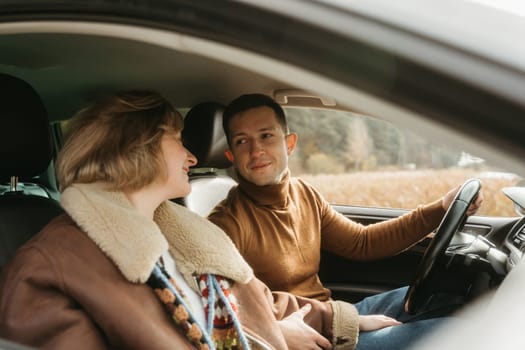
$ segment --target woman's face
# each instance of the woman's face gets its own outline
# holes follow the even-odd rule
[[[189,168],[197,164],[197,160],[195,156],[183,146],[180,130],[179,132],[167,132],[162,136],[161,145],[161,150],[166,166],[167,177],[165,183],[167,199],[177,198],[186,196],[191,190],[188,176]]]

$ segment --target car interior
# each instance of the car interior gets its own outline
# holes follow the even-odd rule
[[[309,47],[300,40],[290,42],[285,39],[303,38],[314,32],[312,28],[279,18],[280,28],[291,27],[290,32],[275,45],[283,47],[284,54],[274,58],[255,45],[276,34],[261,29],[242,47],[234,40],[228,42],[208,27],[185,27],[187,21],[213,18],[209,12],[179,11],[176,24],[154,20],[164,17],[159,12],[150,18],[136,17],[128,22],[113,12],[106,17],[97,12],[76,21],[61,11],[50,20],[37,11],[26,19],[13,11],[15,20],[0,23],[0,126],[0,269],[23,243],[39,232],[46,223],[63,212],[59,204],[60,196],[54,173],[54,160],[63,141],[62,130],[68,119],[88,103],[105,94],[130,88],[149,88],[161,92],[184,116],[183,142],[198,159],[198,164],[190,171],[191,194],[174,200],[205,217],[236,185],[235,172],[224,155],[227,144],[222,128],[222,112],[227,102],[244,93],[258,92],[270,95],[286,109],[313,112],[312,120],[327,121],[322,111],[369,117],[375,120],[391,122],[402,130],[406,129],[474,154],[478,151],[508,167],[478,171],[482,166],[472,163],[473,174],[482,179],[487,202],[503,203],[517,209],[506,215],[480,214],[465,218],[463,212],[454,216],[454,226],[429,254],[434,234],[395,256],[375,261],[352,261],[327,252],[322,253],[319,276],[334,298],[354,302],[371,295],[415,283],[422,275],[422,270],[432,264],[432,276],[426,276],[423,291],[424,297],[443,292],[470,302],[498,288],[525,252],[525,194],[522,177],[525,166],[515,140],[522,138],[522,123],[513,128],[504,123],[523,111],[514,100],[506,104],[503,97],[484,88],[473,87],[471,91],[465,79],[453,77],[397,54],[364,44],[354,38],[348,40],[358,52],[350,65],[343,60],[347,53],[334,43],[315,38],[315,44],[335,54],[318,56],[320,68],[311,64],[293,65]],[[351,199],[346,202],[333,201],[332,207],[346,217],[366,225],[397,217],[408,212],[410,208],[384,204],[365,205]],[[492,108],[468,103],[481,95],[491,95],[483,103],[496,101],[494,109],[502,106],[501,123],[494,117],[483,119]],[[301,152],[315,154],[326,139],[335,138],[333,133],[310,136]],[[373,195],[383,195],[400,186],[388,176],[384,189],[374,190]],[[370,161],[361,167],[368,183],[377,179],[366,167],[375,165]],[[406,183],[422,198],[425,193],[413,179]],[[338,73],[352,75],[347,86],[337,80]],[[443,177],[443,194],[456,179]],[[334,180],[328,180],[330,192],[342,192]],[[318,167],[338,169],[337,160]],[[411,162],[400,171],[405,175],[414,170]],[[493,141],[500,146],[495,152],[484,144]],[[456,94],[445,104],[441,99],[453,90]],[[339,154],[349,153],[340,140]],[[416,80],[420,78],[434,83],[430,87]],[[469,98],[457,98],[464,88]],[[322,126],[309,125],[304,128],[323,130]],[[332,65],[341,64],[340,71],[332,71]],[[446,89],[449,78],[455,89]],[[361,62],[373,72],[361,70]],[[387,174],[393,168],[385,167],[380,170]],[[422,146],[416,144],[405,147],[415,149]],[[441,103],[443,109],[432,110]]]
[[[183,205],[205,217],[222,199],[226,198],[228,191],[237,184],[233,177],[230,163],[224,153],[227,148],[227,140],[222,128],[222,112],[224,108],[222,104],[214,102],[203,102],[192,107],[186,114],[184,119],[185,123],[182,136],[186,147],[197,157],[198,163],[190,173],[190,181],[192,190],[189,195],[179,200]]]
[[[52,134],[45,108],[35,90],[26,82],[13,76],[2,74],[4,86],[13,86],[11,95],[4,95],[7,114],[11,123],[9,127],[11,138],[3,138],[4,148],[17,152],[3,156],[10,161],[4,163],[3,175],[6,179],[10,173],[10,188],[4,192],[0,198],[2,205],[2,265],[13,254],[15,250],[54,217],[62,212],[57,200],[50,193],[56,190],[58,184],[49,182],[53,155],[52,144],[57,144],[59,140],[51,141]],[[224,105],[217,102],[202,102],[193,106],[185,113],[184,144],[198,158],[198,165],[190,172],[191,193],[186,197],[173,200],[204,216],[220,201],[225,198],[229,190],[236,185],[235,174],[224,154],[227,144],[222,128],[222,112]],[[414,278],[414,271],[405,267],[418,265],[422,255],[433,240],[427,238],[406,252],[390,258],[372,262],[351,261],[324,251],[319,273],[336,298],[353,301],[400,286],[409,285]],[[501,281],[501,267],[497,274],[485,265],[492,266],[493,262],[482,261],[465,268],[457,269],[465,263],[456,254],[439,276],[445,273],[451,283],[433,281],[431,288],[435,289],[438,283],[442,289],[462,294],[468,289],[470,295],[483,292]],[[506,238],[501,236],[514,226],[516,218],[486,218],[472,217],[462,229],[463,233],[502,242]],[[358,222],[369,224],[404,214],[407,210],[372,208],[362,209],[345,206],[334,206],[341,213]],[[462,237],[466,240],[456,244],[470,247],[471,239]],[[339,273],[341,269],[353,272],[347,275]],[[18,137],[26,134],[29,128],[32,134],[27,137]],[[481,279],[478,286],[474,285],[473,279]],[[35,220],[23,220],[28,214]],[[32,167],[27,168],[28,159]],[[28,143],[22,145],[21,140]],[[41,191],[34,191],[35,187]]]
[[[6,131],[0,139],[0,152],[2,161],[0,175],[3,181],[8,181],[9,187],[0,196],[0,269],[14,253],[16,249],[41,229],[53,218],[63,211],[57,201],[49,195],[47,188],[43,185],[35,184],[39,192],[23,190],[20,184],[46,172],[53,156],[49,121],[46,110],[41,99],[34,89],[26,82],[16,77],[0,73],[0,85],[6,90],[1,94],[2,118],[2,124]]]
[[[322,96],[241,67],[235,67],[215,58],[199,56],[179,48],[168,48],[148,42],[142,43],[113,35],[118,28],[111,28],[112,35],[61,34],[52,32],[45,34],[3,35],[1,39],[4,46],[10,49],[4,58],[3,71],[23,81],[25,77],[41,95],[48,113],[54,150],[38,163],[38,168],[28,171],[10,168],[3,176],[11,176],[19,171],[19,178],[32,181],[19,181],[18,186],[25,191],[8,190],[2,196],[9,199],[11,192],[29,194],[43,191],[46,197],[58,199],[57,185],[54,181],[51,159],[61,144],[61,125],[81,107],[102,94],[129,87],[154,87],[163,92],[185,115],[184,143],[198,157],[198,164],[191,174],[192,192],[188,197],[175,200],[205,216],[227,193],[235,184],[234,173],[224,155],[226,144],[220,119],[223,106],[235,97],[243,93],[256,91],[269,94],[286,107],[294,107],[349,111],[353,109]],[[321,262],[320,275],[335,297],[353,301],[382,291],[409,284],[414,277],[415,269],[431,239],[427,239],[402,254],[379,261],[368,262],[350,261],[326,252]],[[464,231],[501,242],[516,218],[471,217],[468,221]],[[335,208],[351,219],[367,224],[402,215],[407,209],[365,207],[333,204]],[[42,67],[32,68],[23,58],[35,53],[34,41],[45,47],[68,48],[59,55],[49,56],[53,50],[46,51],[46,56],[40,55]],[[17,152],[27,151],[33,158],[39,154],[32,150],[46,150],[49,146],[31,145],[16,147]],[[46,69],[57,69],[61,76],[76,77],[68,80],[53,79],[42,73]],[[19,160],[33,160],[28,155],[16,154],[13,158],[21,166],[27,163]],[[47,219],[46,213],[41,220],[28,221],[39,226],[32,228],[33,235]],[[92,63],[103,57],[109,63],[101,67]],[[34,121],[27,121],[20,128],[33,130]],[[37,116],[17,109],[18,115],[28,118]],[[28,238],[29,232],[19,236],[16,246]],[[2,142],[15,141],[20,143],[19,136],[14,139],[3,138]],[[144,55],[146,51],[155,59],[153,63]],[[13,136],[18,134],[13,126],[8,134]],[[31,106],[29,98],[25,98],[23,106]],[[14,116],[8,120],[25,120]],[[218,86],[223,82],[229,82],[226,87]],[[5,95],[10,102],[18,101]],[[23,137],[27,142],[36,138]],[[63,91],[67,91],[67,98],[62,97]],[[176,62],[175,69],[171,69],[172,62]],[[339,271],[352,271],[341,275]],[[137,60],[125,60],[134,56]]]

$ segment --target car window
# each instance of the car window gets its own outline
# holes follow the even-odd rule
[[[522,178],[514,174],[492,166],[478,156],[441,144],[433,143],[410,131],[401,129],[386,121],[345,111],[285,107],[290,130],[299,134],[297,147],[290,159],[290,168],[293,175],[301,177],[316,187],[331,204],[410,209],[438,199],[453,187],[470,178],[478,178],[482,180],[485,197],[484,204],[477,214],[491,216],[517,216],[512,203],[501,191],[501,188],[518,184]]]

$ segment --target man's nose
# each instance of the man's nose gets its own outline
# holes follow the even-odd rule
[[[264,152],[264,146],[262,142],[260,141],[254,140],[251,144],[251,148],[250,152],[252,156],[257,156]]]

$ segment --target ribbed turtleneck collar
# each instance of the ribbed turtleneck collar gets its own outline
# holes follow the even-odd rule
[[[254,202],[259,205],[268,206],[279,208],[284,208],[288,205],[289,183],[290,173],[288,169],[283,177],[282,181],[278,184],[259,186],[252,183],[243,178],[240,174],[238,174],[239,186],[240,190]]]

